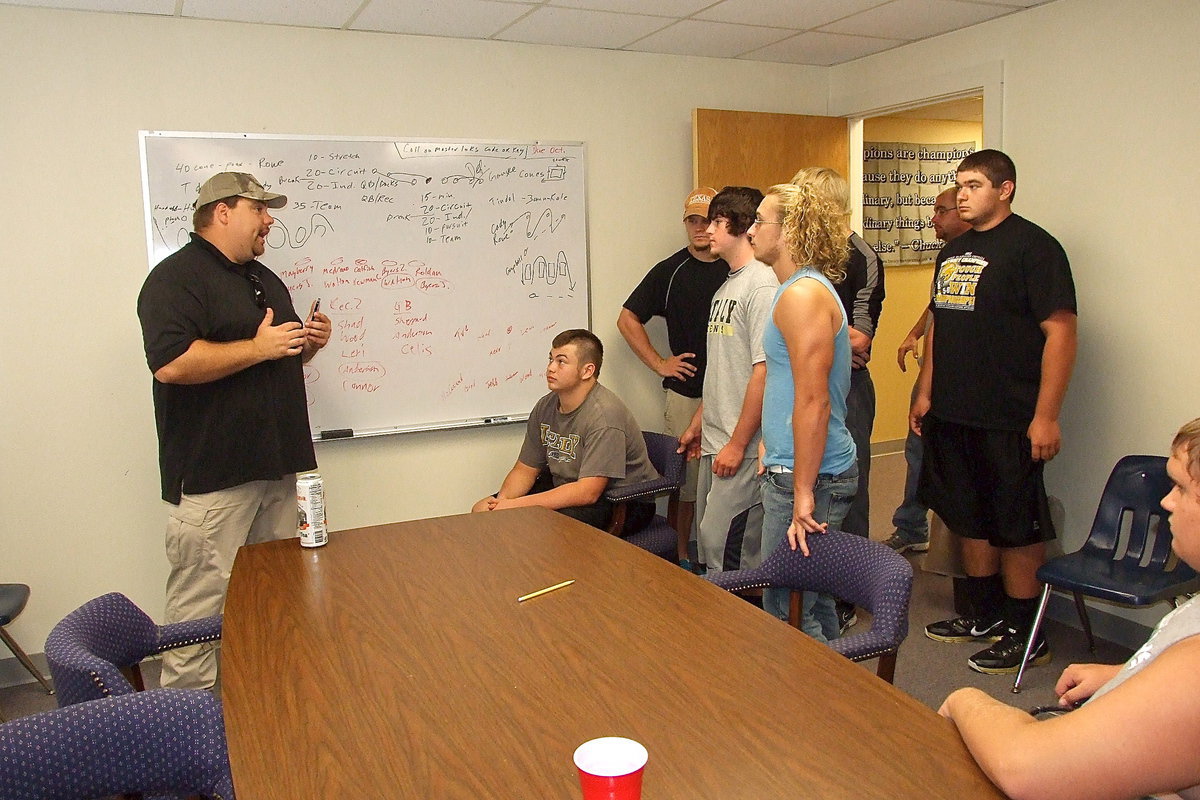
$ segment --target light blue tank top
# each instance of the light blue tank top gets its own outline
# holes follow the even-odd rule
[[[845,424],[847,396],[850,384],[851,354],[846,313],[831,282],[820,272],[809,266],[797,271],[782,284],[777,292],[764,332],[764,343],[767,371],[762,424],[763,438],[766,450],[764,465],[794,468],[794,442],[792,426],[792,413],[795,396],[789,356],[783,336],[774,321],[774,312],[780,298],[798,279],[816,279],[831,293],[841,311],[842,323],[835,337],[834,358],[829,377],[828,388],[831,408],[823,456],[819,470],[820,474],[835,475],[843,473],[855,463],[856,456],[855,445]]]

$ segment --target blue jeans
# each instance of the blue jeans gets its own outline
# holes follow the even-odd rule
[[[906,463],[906,476],[903,502],[895,510],[892,520],[898,534],[908,542],[927,542],[929,537],[928,509],[917,499],[917,495],[923,455],[923,443],[921,438],[910,429],[906,438],[904,452]]]
[[[928,542],[929,535],[928,509],[917,498],[923,455],[923,440],[909,428],[907,433],[904,450],[906,465],[906,477],[903,501],[895,510],[892,521],[898,535],[906,541],[911,543]],[[916,394],[916,387],[914,383],[910,405]]]
[[[768,473],[763,477],[762,488],[764,515],[762,537],[762,552],[764,560],[787,538],[787,531],[792,521],[794,490],[792,473]],[[829,529],[840,529],[852,504],[858,485],[858,468],[853,464],[849,469],[838,475],[820,474],[814,489],[815,506],[813,516],[817,521],[827,523]],[[824,642],[839,637],[840,629],[833,596],[805,591],[801,629],[816,640]],[[763,592],[763,609],[783,620],[788,620],[790,589],[768,588]]]

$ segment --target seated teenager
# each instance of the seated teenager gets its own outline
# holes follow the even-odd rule
[[[1078,664],[1069,666],[1058,680],[1056,691],[1063,709],[1088,701],[1073,712],[1040,722],[1022,711],[1003,704],[974,689],[959,689],[949,696],[939,712],[953,721],[982,770],[1013,800],[1025,798],[1140,798],[1148,795],[1200,799],[1200,623],[1200,595],[1165,616],[1143,646],[1123,665]],[[1175,554],[1193,568],[1200,568],[1200,422],[1200,418],[1184,425],[1173,441],[1167,471],[1175,486],[1161,503],[1169,513]]]
[[[574,329],[561,332],[554,338],[545,377],[550,391],[538,401],[530,415],[520,455],[496,494],[476,502],[472,512],[536,505],[552,509],[598,528],[606,529],[612,516],[612,504],[603,498],[605,490],[659,478],[651,464],[640,428],[622,401],[598,381],[603,355],[602,343],[590,330]],[[642,529],[653,518],[654,506],[649,503],[630,503],[622,533],[628,535]]]

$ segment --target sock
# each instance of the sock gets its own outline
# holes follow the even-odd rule
[[[1025,599],[1005,596],[1005,617],[1010,628],[1015,629],[1022,637],[1026,637],[1032,626],[1040,598],[1037,596]]]
[[[978,618],[990,620],[1001,616],[1004,609],[1004,596],[1002,582],[999,573],[993,575],[980,577],[972,576],[967,576],[965,591],[971,614]]]

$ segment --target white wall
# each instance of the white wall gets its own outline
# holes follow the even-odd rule
[[[1064,500],[1067,516],[1064,549],[1076,550],[1086,536],[1107,474],[1120,455],[1138,452],[1165,454],[1179,424],[1200,415],[1200,354],[1194,321],[1200,295],[1193,231],[1200,210],[1195,187],[1195,148],[1200,117],[1194,84],[1200,76],[1200,14],[1196,3],[1171,0],[1061,0],[1033,10],[831,69],[831,104],[871,89],[888,91],[901,103],[929,74],[1003,61],[1003,149],[1014,158],[1019,173],[1015,210],[1046,228],[1060,240],[1072,261],[1079,303],[1080,351],[1063,415],[1064,450],[1047,468],[1048,489]],[[1148,622],[1162,615],[1161,607],[1134,617]]]
[[[1081,309],[1081,351],[1064,418],[1066,450],[1048,469],[1049,488],[1067,504],[1067,549],[1081,542],[1109,467],[1127,451],[1163,452],[1176,426],[1199,413],[1200,368],[1192,315],[1199,299],[1190,236],[1197,213],[1192,148],[1200,119],[1191,88],[1200,74],[1200,18],[1192,1],[1061,0],[1043,7],[832,69],[134,16],[102,15],[0,6],[0,51],[6,54],[0,86],[0,141],[5,187],[0,205],[5,334],[0,359],[4,388],[0,507],[5,580],[30,583],[35,596],[12,632],[35,653],[54,622],[78,603],[108,590],[122,590],[157,617],[166,569],[150,390],[133,303],[146,271],[137,142],[138,129],[515,139],[529,137],[587,141],[594,328],[610,346],[605,375],[648,427],[659,419],[655,382],[622,345],[613,323],[621,302],[646,267],[681,244],[678,202],[690,185],[690,111],[693,106],[817,114],[883,88],[899,102],[910,100],[932,72],[983,72],[1004,63],[1003,143],[1020,170],[1017,209],[1059,237],[1073,261]],[[515,456],[520,431],[514,428],[406,435],[318,445],[337,528],[458,512],[494,486]]]
[[[50,626],[78,604],[105,591],[120,590],[159,617],[166,571],[149,374],[142,353],[134,302],[147,270],[137,140],[138,129],[505,139],[538,138],[587,141],[593,327],[609,346],[604,382],[618,389],[647,428],[661,419],[655,379],[628,352],[614,326],[620,304],[648,267],[683,244],[680,202],[691,186],[691,109],[696,106],[814,114],[826,112],[826,69],[677,57],[133,16],[89,14],[0,6],[0,49],[5,55],[0,91],[0,145],[5,179],[0,214],[6,335],[2,349],[4,450],[0,475],[4,567],[0,580],[30,583],[34,598],[11,630],[30,652],[40,652]],[[415,434],[317,445],[335,529],[466,511],[472,501],[495,488],[517,453],[521,430],[510,428]]]

